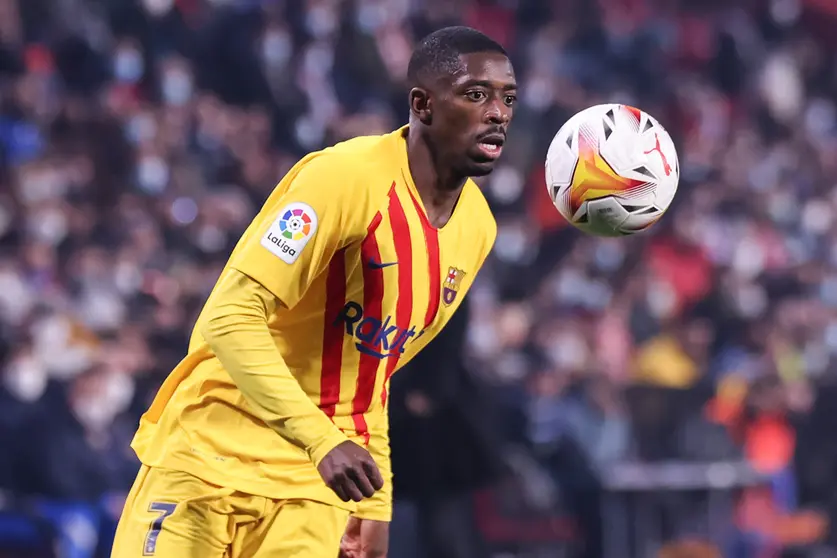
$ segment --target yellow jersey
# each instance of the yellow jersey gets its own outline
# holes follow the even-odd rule
[[[132,446],[143,464],[184,471],[213,484],[276,499],[312,499],[351,510],[359,517],[387,521],[391,515],[391,469],[389,459],[387,395],[390,376],[432,340],[454,314],[494,243],[497,225],[477,184],[467,180],[448,224],[437,230],[430,223],[407,166],[406,127],[386,135],[355,138],[305,157],[281,180],[238,243],[195,325],[187,354],[162,385],[149,410],[143,416]],[[342,502],[323,482],[315,466],[332,448],[348,438],[367,447],[385,478],[385,488],[360,504]]]

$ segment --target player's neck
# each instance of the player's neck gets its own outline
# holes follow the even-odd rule
[[[409,168],[412,178],[426,211],[431,225],[438,228],[444,226],[449,220],[452,215],[467,177],[456,176],[450,167],[442,164],[437,155],[418,133],[413,132],[407,136],[407,149]]]

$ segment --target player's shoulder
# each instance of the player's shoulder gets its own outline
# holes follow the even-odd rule
[[[385,196],[390,186],[389,180],[377,180],[378,176],[390,178],[392,174],[392,163],[395,159],[394,154],[396,147],[396,131],[389,134],[361,136],[346,140],[324,149],[310,154],[297,164],[301,169],[307,169],[341,182],[354,195],[362,193],[366,196],[374,196],[376,192]]]
[[[469,223],[469,229],[475,234],[487,239],[492,245],[497,235],[497,225],[496,220],[488,202],[478,185],[469,178],[463,191],[467,194],[459,199],[463,203],[462,208]]]

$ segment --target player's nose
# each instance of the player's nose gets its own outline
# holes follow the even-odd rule
[[[500,101],[496,101],[487,105],[487,108],[484,115],[484,119],[486,123],[497,125],[497,124],[506,125],[509,123],[511,116],[511,107]]]

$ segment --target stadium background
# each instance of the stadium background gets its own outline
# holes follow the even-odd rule
[[[824,0],[0,0],[0,556],[106,557],[113,526],[138,464],[127,447],[139,415],[186,345],[189,328],[236,238],[279,177],[305,152],[350,136],[388,131],[406,121],[404,75],[413,40],[442,25],[462,22],[487,32],[509,49],[521,84],[520,104],[502,163],[483,186],[500,222],[496,247],[457,320],[409,370],[395,377],[392,415],[397,501],[390,558],[609,556],[835,556],[830,524],[837,511],[837,448],[834,376],[837,345],[836,44],[837,2]],[[586,239],[567,229],[549,203],[543,184],[543,157],[551,136],[574,111],[602,101],[635,103],[664,122],[678,145],[683,176],[674,209],[649,235],[617,240]]]

